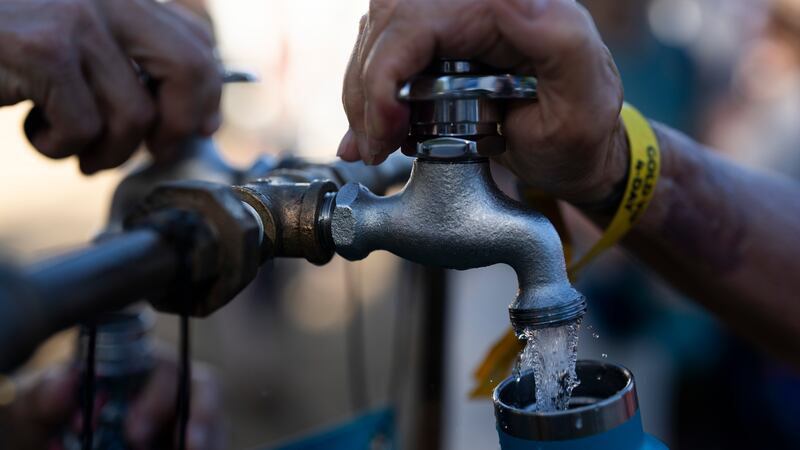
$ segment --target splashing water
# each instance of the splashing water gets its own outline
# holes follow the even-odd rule
[[[525,349],[521,352],[514,370],[514,375],[519,383],[522,376],[530,371],[534,372],[536,403],[525,409],[529,411],[541,412],[561,410],[567,409],[573,389],[579,385],[576,370],[578,335],[580,320],[557,327],[538,329],[527,329],[524,333],[527,343]]]

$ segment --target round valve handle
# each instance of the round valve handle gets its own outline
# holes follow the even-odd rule
[[[500,100],[523,99],[535,100],[537,96],[537,81],[535,77],[505,74],[498,70],[467,60],[450,60],[444,59],[436,62],[424,73],[409,80],[399,91],[398,98],[404,101],[422,101],[471,99],[484,98]]]
[[[398,98],[404,101],[427,101],[486,98],[500,100],[522,99],[535,100],[537,96],[537,81],[535,77],[516,76],[508,74],[501,75],[459,75],[419,76],[406,83],[399,91]]]
[[[424,73],[409,80],[399,91],[398,99],[409,102],[411,106],[409,136],[403,147],[408,152],[416,152],[417,156],[428,159],[463,160],[480,158],[501,153],[505,150],[505,141],[502,131],[503,112],[501,100],[524,100],[535,101],[537,97],[537,81],[535,77],[496,73],[500,71],[468,61],[440,60],[435,63]]]

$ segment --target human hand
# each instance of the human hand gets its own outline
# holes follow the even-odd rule
[[[146,386],[131,406],[125,425],[126,437],[135,450],[145,450],[155,448],[169,448],[176,447],[176,416],[177,380],[179,368],[175,357],[162,355]],[[187,450],[216,450],[225,448],[225,437],[221,407],[222,401],[220,387],[216,378],[207,366],[193,362],[191,372],[192,377],[189,419],[186,435]]]
[[[48,448],[50,442],[62,432],[77,407],[77,398],[80,381],[78,371],[61,366],[41,373],[25,377],[14,382],[4,377],[2,381],[3,404],[0,408],[0,448],[10,448],[22,450]]]
[[[164,4],[151,0],[5,0],[0,3],[0,35],[4,44],[0,49],[0,107],[31,99],[35,106],[26,122],[26,130],[33,146],[46,156],[58,159],[78,154],[81,170],[88,174],[123,164],[145,139],[156,159],[169,157],[170,147],[193,134],[210,135],[220,125],[219,104],[222,80],[221,71],[215,57],[213,40],[208,24],[172,3]],[[140,78],[139,69],[153,81],[146,87]]]
[[[437,58],[473,59],[514,74],[536,76],[538,80],[538,102],[509,104],[503,126],[509,150],[497,159],[530,185],[566,200],[582,204],[601,202],[611,195],[627,169],[627,141],[619,115],[623,96],[621,82],[611,55],[603,43],[588,13],[572,0],[372,0],[368,14],[362,19],[359,36],[345,76],[343,100],[350,126],[339,147],[338,155],[347,161],[361,160],[374,164],[380,163],[403,142],[408,132],[409,106],[397,100],[398,87]]]
[[[0,408],[0,448],[29,449],[60,448],[61,434],[72,425],[78,433],[81,428],[78,401],[80,375],[75,368],[57,367],[46,372],[24,378],[16,384],[14,402]],[[174,357],[160,355],[151,376],[131,406],[125,419],[125,437],[133,449],[174,448],[176,440],[175,427],[178,366]],[[217,381],[208,368],[200,364],[192,364],[192,390],[190,418],[187,430],[187,448],[193,450],[215,450],[224,448],[225,439],[220,412],[221,395]]]

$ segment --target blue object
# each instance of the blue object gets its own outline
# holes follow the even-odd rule
[[[569,406],[565,409],[541,411],[531,406],[536,406],[536,377],[533,371],[510,377],[498,385],[493,396],[498,435],[501,450],[668,450],[666,446],[655,438],[644,433],[633,374],[627,368],[603,361],[582,361],[577,362],[575,370],[580,383],[573,391]]]
[[[368,450],[375,448],[394,448],[395,431],[394,412],[390,407],[370,412],[342,424],[272,449],[273,450]],[[374,444],[383,443],[383,447]]]
[[[498,429],[499,438],[501,450],[669,450],[666,446],[655,438],[645,433],[642,427],[641,416],[638,412],[622,425],[600,434],[571,440],[543,441],[525,440],[511,436]]]

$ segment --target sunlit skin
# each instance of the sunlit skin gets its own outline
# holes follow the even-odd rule
[[[403,142],[409,115],[408,107],[396,100],[397,86],[423,69],[434,57],[471,58],[520,74],[536,75],[539,80],[539,103],[533,104],[510,107],[504,127],[510,149],[497,160],[527,183],[593,213],[588,215],[600,226],[607,224],[614,210],[596,211],[626,176],[629,154],[625,129],[619,117],[623,96],[622,85],[613,60],[587,12],[573,0],[373,0],[365,18],[345,78],[343,100],[350,126],[338,149],[340,158],[378,164]],[[682,134],[654,122],[663,157],[661,179],[650,207],[623,245],[669,281],[715,313],[733,328],[786,359],[800,365],[800,240],[800,184],[784,178],[756,173],[727,161]]]
[[[0,39],[4,44],[0,50],[0,107],[31,99],[41,112],[47,125],[30,137],[34,147],[46,156],[60,158],[78,155],[82,172],[89,174],[121,165],[145,140],[156,159],[169,157],[169,149],[177,142],[193,134],[212,134],[220,125],[219,105],[222,80],[214,52],[213,38],[207,24],[173,2],[162,4],[149,0],[5,0],[0,3]],[[138,72],[146,73],[153,82],[145,87]]]
[[[18,381],[14,401],[8,405],[0,405],[0,447],[19,450],[51,448],[51,444],[59,445],[61,433],[70,427],[81,430],[78,395],[80,378],[77,369],[59,366],[42,373],[30,376]],[[176,438],[174,419],[176,415],[176,402],[178,371],[177,357],[173,354],[160,351],[152,374],[138,397],[131,400],[129,414],[125,417],[124,431],[128,445],[135,450],[146,450],[154,448],[173,448]],[[192,397],[190,403],[190,420],[187,433],[187,449],[192,450],[217,450],[225,448],[225,436],[221,407],[221,390],[217,380],[208,368],[200,364],[194,364],[192,368]]]

